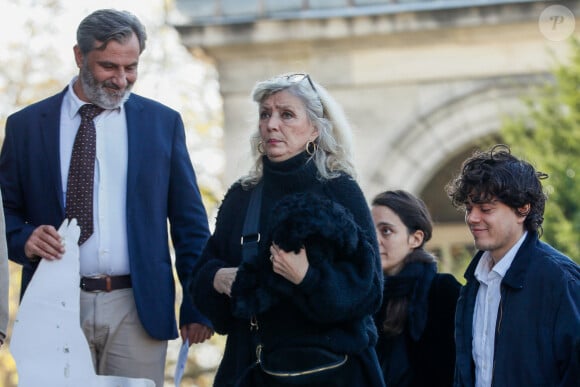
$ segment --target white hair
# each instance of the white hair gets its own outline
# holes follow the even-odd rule
[[[304,103],[308,118],[318,131],[318,137],[315,141],[317,146],[311,157],[315,164],[321,178],[326,179],[337,178],[342,172],[356,179],[352,150],[353,146],[352,129],[342,108],[328,92],[325,88],[312,80],[308,74],[283,74],[264,81],[258,82],[251,93],[253,100],[259,105],[268,97],[280,91],[285,90],[297,97]],[[241,182],[244,187],[254,186],[261,178],[263,171],[262,155],[258,150],[258,145],[261,140],[259,127],[256,123],[256,131],[250,138],[252,153],[255,159],[254,164],[247,175],[241,178]]]

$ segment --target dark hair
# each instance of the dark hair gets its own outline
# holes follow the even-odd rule
[[[484,152],[478,150],[462,164],[461,174],[448,183],[445,189],[454,207],[465,210],[465,203],[471,202],[478,204],[485,203],[495,198],[511,208],[520,216],[526,216],[524,227],[529,231],[536,231],[541,234],[546,197],[540,180],[546,179],[549,175],[538,171],[529,163],[519,159],[512,155],[507,145],[499,144]],[[527,204],[531,204],[529,210],[526,214],[519,209]]]
[[[379,194],[372,200],[372,205],[379,205],[388,207],[397,214],[403,223],[407,228],[409,233],[411,234],[420,229],[424,234],[423,242],[416,248],[423,248],[424,244],[431,239],[433,226],[430,214],[424,202],[410,193],[403,190],[395,190],[393,191],[386,191]]]
[[[424,235],[423,241],[415,250],[405,257],[404,262],[406,264],[413,262],[421,262],[432,263],[436,259],[431,255],[424,251],[424,244],[431,239],[433,226],[431,216],[423,200],[418,198],[406,191],[402,190],[396,190],[392,191],[385,191],[375,196],[371,203],[374,206],[385,206],[392,210],[401,220],[406,227],[410,235],[418,230],[422,231]],[[382,331],[389,336],[394,336],[403,332],[408,318],[409,299],[409,295],[405,296],[390,298],[385,308],[385,312],[382,316],[381,327]]]
[[[96,48],[101,50],[105,49],[109,41],[113,40],[117,42],[122,43],[131,37],[134,32],[139,42],[140,53],[144,51],[147,37],[145,28],[136,16],[126,11],[120,11],[112,9],[104,9],[93,12],[82,20],[77,29],[77,44],[82,54],[85,55]],[[95,47],[96,41],[103,42],[101,46]]]

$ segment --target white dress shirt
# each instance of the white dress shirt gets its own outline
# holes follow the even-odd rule
[[[480,284],[477,295],[473,319],[473,350],[472,354],[475,364],[475,387],[490,387],[493,375],[495,334],[496,324],[501,298],[501,283],[507,271],[510,267],[518,250],[525,239],[527,232],[515,244],[494,266],[491,255],[488,251],[484,252],[475,270],[475,276]]]
[[[96,131],[96,156],[93,204],[94,232],[80,248],[80,275],[85,276],[114,275],[130,274],[126,226],[126,206],[128,151],[128,143],[127,126],[124,107],[112,110],[105,110],[94,119]],[[66,203],[66,192],[69,166],[74,142],[81,120],[78,110],[85,103],[76,96],[72,86],[77,78],[73,78],[65,95],[61,109],[60,140],[60,160],[63,196],[63,203]]]

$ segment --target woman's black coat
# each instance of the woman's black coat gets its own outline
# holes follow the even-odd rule
[[[452,274],[437,274],[434,263],[415,262],[407,265],[399,275],[392,277],[386,276],[383,303],[375,318],[379,334],[379,338],[376,349],[387,386],[406,387],[451,387],[453,382],[455,358],[454,321],[456,304],[461,286]],[[388,281],[406,276],[407,280],[414,280],[410,298],[408,319],[403,332],[395,337],[383,333],[382,324],[386,311],[386,302],[394,296],[389,291]]]
[[[255,361],[255,340],[250,331],[250,316],[257,316],[260,328],[260,340],[268,350],[293,345],[314,345],[351,355],[352,363],[363,369],[367,379],[360,385],[383,386],[373,349],[378,335],[372,317],[379,308],[382,296],[382,275],[374,228],[367,203],[356,182],[346,175],[327,180],[320,179],[314,164],[304,153],[282,163],[272,163],[264,158],[262,207],[260,213],[260,228],[261,238],[258,257],[244,263],[241,259],[240,238],[250,195],[239,183],[234,184],[224,198],[217,217],[215,230],[208,243],[199,263],[195,268],[190,290],[197,306],[212,322],[217,333],[228,335],[224,356],[215,379],[214,386],[231,386]],[[306,277],[299,285],[294,285],[272,271],[269,249],[273,239],[288,251],[305,246],[310,264]],[[215,274],[222,267],[238,267],[238,273],[232,289],[232,297],[217,293],[212,285]]]

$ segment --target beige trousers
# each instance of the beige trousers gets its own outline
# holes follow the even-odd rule
[[[152,379],[158,387],[163,387],[167,345],[167,341],[156,340],[150,337],[143,328],[137,313],[132,289],[122,289],[109,292],[86,292],[81,290],[80,305],[81,326],[88,342],[97,374]]]

